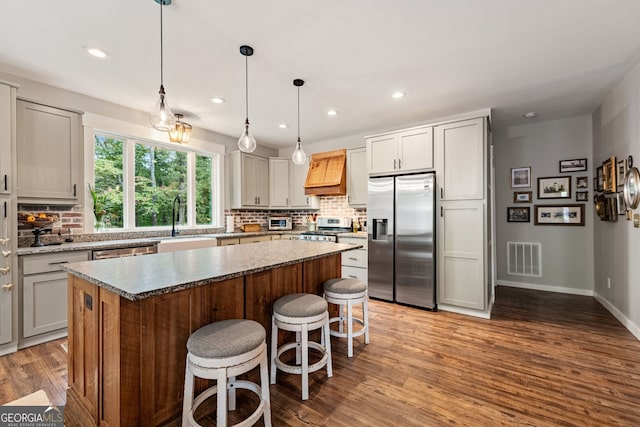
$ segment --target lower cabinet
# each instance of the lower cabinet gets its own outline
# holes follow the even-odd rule
[[[238,238],[217,238],[218,247],[219,246],[236,245],[240,244],[240,239]]]
[[[368,263],[367,242],[367,238],[342,237],[338,236],[338,243],[343,243],[363,245],[363,248],[342,253],[342,277],[356,279],[364,283],[368,283]]]
[[[26,255],[19,257],[19,270],[21,287],[22,327],[21,338],[27,338],[65,328],[67,327],[67,273],[62,270],[60,265],[64,263],[90,260],[90,251],[80,251],[78,252],[66,252],[32,255]]]
[[[256,236],[242,237],[238,240],[240,240],[240,244],[255,243],[260,242],[271,241],[272,239],[271,235],[262,235],[260,236]]]
[[[485,266],[485,255],[486,250],[484,202],[480,201],[461,201],[459,202],[445,202],[441,204],[438,233],[438,262],[437,267],[439,304],[447,304],[479,310],[484,310],[487,297],[487,278]]]

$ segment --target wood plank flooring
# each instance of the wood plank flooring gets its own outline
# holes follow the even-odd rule
[[[356,340],[353,359],[346,358],[346,340],[332,338],[334,376],[328,379],[324,369],[310,375],[310,400],[300,401],[300,380],[298,376],[278,373],[278,384],[271,387],[273,426],[440,426],[449,425],[496,426],[640,426],[640,342],[593,298],[511,288],[499,287],[492,319],[486,320],[445,312],[434,313],[377,301],[370,302],[371,344],[365,347],[361,338]],[[0,358],[0,404],[43,388],[55,404],[63,404],[66,384],[66,356],[59,340]],[[251,409],[253,398],[238,392],[239,415]],[[204,425],[214,425],[206,419]]]

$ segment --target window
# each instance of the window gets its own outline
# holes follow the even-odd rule
[[[175,147],[144,140],[97,133],[94,136],[94,164],[96,203],[96,227],[131,229],[172,226],[172,213],[177,210],[178,224],[184,226],[204,226],[217,224],[214,205],[216,199],[214,193],[214,155],[198,152],[185,146]]]

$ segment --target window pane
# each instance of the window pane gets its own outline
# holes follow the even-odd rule
[[[196,155],[196,224],[201,225],[205,225],[212,224],[213,219],[212,192],[212,158],[207,156]]]
[[[113,137],[101,135],[95,135],[94,142],[95,155],[94,158],[95,188],[96,199],[93,207],[97,226],[100,226],[101,223],[108,227],[123,228],[123,141]]]
[[[135,227],[158,226],[172,225],[172,209],[174,205],[174,199],[178,196],[181,202],[180,220],[181,224],[187,218],[184,214],[188,202],[186,198],[186,185],[187,155],[183,152],[137,143],[135,147]]]

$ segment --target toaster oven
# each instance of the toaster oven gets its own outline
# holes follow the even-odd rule
[[[268,230],[292,230],[292,218],[283,216],[274,216],[268,218]]]

